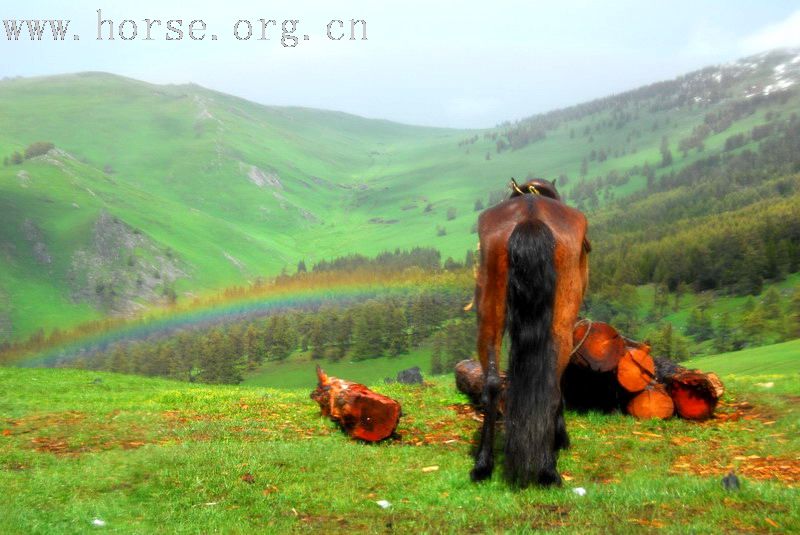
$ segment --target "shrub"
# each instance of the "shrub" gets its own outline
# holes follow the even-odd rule
[[[35,142],[29,145],[25,150],[24,159],[30,159],[34,157],[46,154],[51,150],[55,148],[55,146],[52,142],[48,142],[38,141],[40,142]]]

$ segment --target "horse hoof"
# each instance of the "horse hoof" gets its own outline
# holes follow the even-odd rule
[[[483,481],[491,476],[493,469],[492,465],[476,465],[470,472],[471,481],[476,482]]]
[[[557,471],[553,470],[544,470],[540,472],[538,479],[538,483],[542,486],[556,486],[560,487],[562,484],[562,479],[560,475]]]

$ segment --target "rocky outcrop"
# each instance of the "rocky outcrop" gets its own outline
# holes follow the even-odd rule
[[[89,245],[73,253],[68,279],[73,300],[91,303],[105,311],[117,314],[129,313],[140,307],[143,302],[156,302],[174,299],[174,282],[186,276],[185,268],[170,250],[159,246],[141,232],[106,212],[102,212],[94,223]]]

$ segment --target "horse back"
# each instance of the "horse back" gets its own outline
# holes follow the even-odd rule
[[[563,203],[545,196],[526,195],[514,197],[484,211],[479,217],[478,228],[482,251],[486,251],[498,247],[504,247],[517,224],[527,221],[540,221],[549,227],[554,236],[557,247],[564,254],[578,258],[583,250],[588,249],[588,240],[586,240],[587,220],[582,212]]]

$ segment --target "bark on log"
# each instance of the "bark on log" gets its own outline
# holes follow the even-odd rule
[[[477,405],[479,404],[484,381],[482,366],[478,361],[472,360],[462,360],[455,365],[455,376],[457,389],[468,396],[473,404]]]
[[[712,416],[717,404],[719,397],[724,390],[721,383],[715,374],[706,374],[693,370],[686,370],[673,376],[668,385],[668,389],[679,415],[684,418],[694,420],[705,420]]]
[[[474,405],[481,405],[481,399],[484,382],[484,375],[482,367],[479,361],[468,359],[463,360],[456,364],[455,369],[455,376],[457,389],[467,395]],[[499,405],[501,413],[504,406],[505,389],[507,385],[506,380],[506,374],[502,371],[500,375],[502,382],[502,392],[500,396],[500,403]]]
[[[327,416],[339,423],[349,436],[369,442],[375,442],[385,439],[393,434],[398,424],[401,410],[400,404],[395,400],[369,390],[367,386],[328,376],[317,366],[318,386],[311,394],[311,398],[319,404],[323,415]]]
[[[573,344],[578,347],[571,360],[577,364],[589,368],[597,372],[607,372],[613,370],[626,352],[626,345],[624,340],[614,328],[606,323],[598,322],[588,323],[579,321],[573,332]]]
[[[665,419],[669,418],[674,414],[675,410],[674,404],[672,399],[663,385],[655,384],[650,386],[640,393],[630,401],[627,407],[628,414],[640,419],[656,418]]]
[[[641,349],[631,348],[619,362],[617,369],[617,379],[620,385],[628,391],[632,393],[640,392],[655,380],[655,365],[651,356],[645,351]]]
[[[672,378],[677,374],[686,371],[685,367],[681,366],[671,359],[664,357],[654,357],[657,383],[668,384]]]

